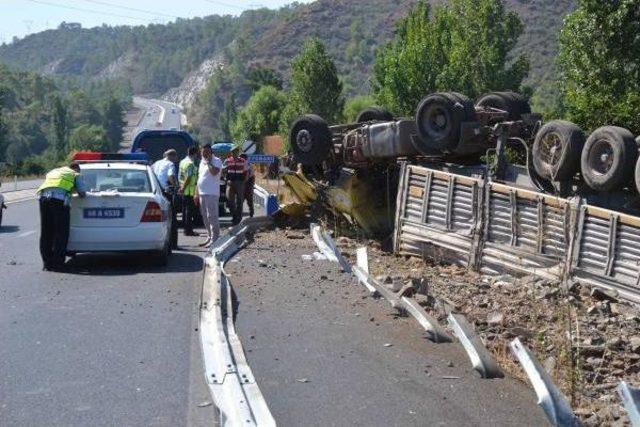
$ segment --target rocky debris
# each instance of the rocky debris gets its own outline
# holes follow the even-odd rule
[[[484,275],[453,265],[446,265],[413,257],[397,257],[369,246],[369,267],[372,275],[389,286],[396,283],[413,285],[414,299],[444,325],[447,311],[452,310],[465,314],[476,326],[477,332],[503,368],[516,377],[526,380],[525,375],[508,350],[508,343],[517,336],[530,348],[571,402],[574,409],[586,425],[628,425],[628,419],[615,389],[620,380],[640,385],[640,308],[619,299],[615,291],[592,287],[574,280],[565,285],[535,276],[516,277],[506,274],[494,276]],[[336,239],[342,251],[354,252],[353,248],[360,246],[349,239]]]

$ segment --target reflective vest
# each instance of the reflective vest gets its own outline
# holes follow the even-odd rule
[[[79,174],[70,168],[65,166],[51,170],[46,176],[43,184],[39,187],[38,192],[46,189],[53,188],[61,189],[71,193],[75,186],[75,179]]]
[[[184,187],[184,196],[191,196],[195,195],[195,191],[197,183],[197,170],[196,166],[191,158],[185,157],[179,164],[179,182],[182,187],[189,177],[189,183]]]
[[[246,170],[246,160],[240,157],[236,158],[231,156],[226,159],[227,180],[234,181],[243,180]]]

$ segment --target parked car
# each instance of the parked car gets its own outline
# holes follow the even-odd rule
[[[153,254],[158,264],[165,265],[171,253],[171,205],[163,193],[160,185],[149,164],[148,157],[143,154],[116,154],[88,153],[84,152],[75,154],[74,160],[80,163],[81,178],[88,191],[84,199],[74,195],[71,202],[70,231],[67,252],[70,256],[86,252],[145,252]]]

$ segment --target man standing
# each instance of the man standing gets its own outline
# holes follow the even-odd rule
[[[182,212],[183,216],[184,234],[187,236],[197,236],[198,234],[193,231],[193,222],[196,208],[194,200],[198,178],[197,167],[195,163],[198,152],[196,145],[188,148],[187,156],[179,163],[179,174],[180,192],[183,196]]]
[[[73,163],[66,167],[62,167],[51,170],[46,176],[45,180],[38,190],[41,225],[40,242],[40,251],[43,262],[43,270],[58,271],[63,268],[66,256],[66,250],[69,236],[70,216],[70,197],[73,191],[77,192],[80,197],[84,197],[86,193],[79,176],[80,168],[77,163]]]
[[[239,147],[235,146],[233,149],[230,156],[225,160],[225,164],[228,192],[228,200],[229,208],[231,212],[233,225],[237,225],[242,220],[242,211],[244,199],[244,186],[247,179],[246,162],[243,158],[239,157]]]
[[[222,167],[222,163],[220,159],[214,155],[210,144],[207,144],[202,147],[201,153],[202,157],[198,171],[198,178],[194,200],[197,205],[199,205],[205,227],[209,238],[199,246],[208,247],[219,238],[219,217],[218,219],[220,188],[220,174]]]
[[[166,197],[167,197],[171,204],[171,249],[177,249],[178,243],[178,231],[176,205],[176,189],[177,183],[175,169],[175,164],[178,160],[177,152],[173,149],[169,149],[164,154],[163,159],[157,161],[152,165],[152,169],[158,180]]]
[[[251,163],[249,163],[247,154],[244,153],[239,156],[246,161],[247,179],[244,188],[244,196],[243,198],[246,202],[249,208],[249,216],[252,217],[254,216],[254,202],[253,202],[255,182],[255,173]]]

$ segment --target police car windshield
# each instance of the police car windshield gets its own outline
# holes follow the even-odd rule
[[[115,191],[126,193],[148,193],[152,192],[149,177],[145,170],[117,169],[89,169],[81,171],[81,175],[84,185],[90,192]]]

